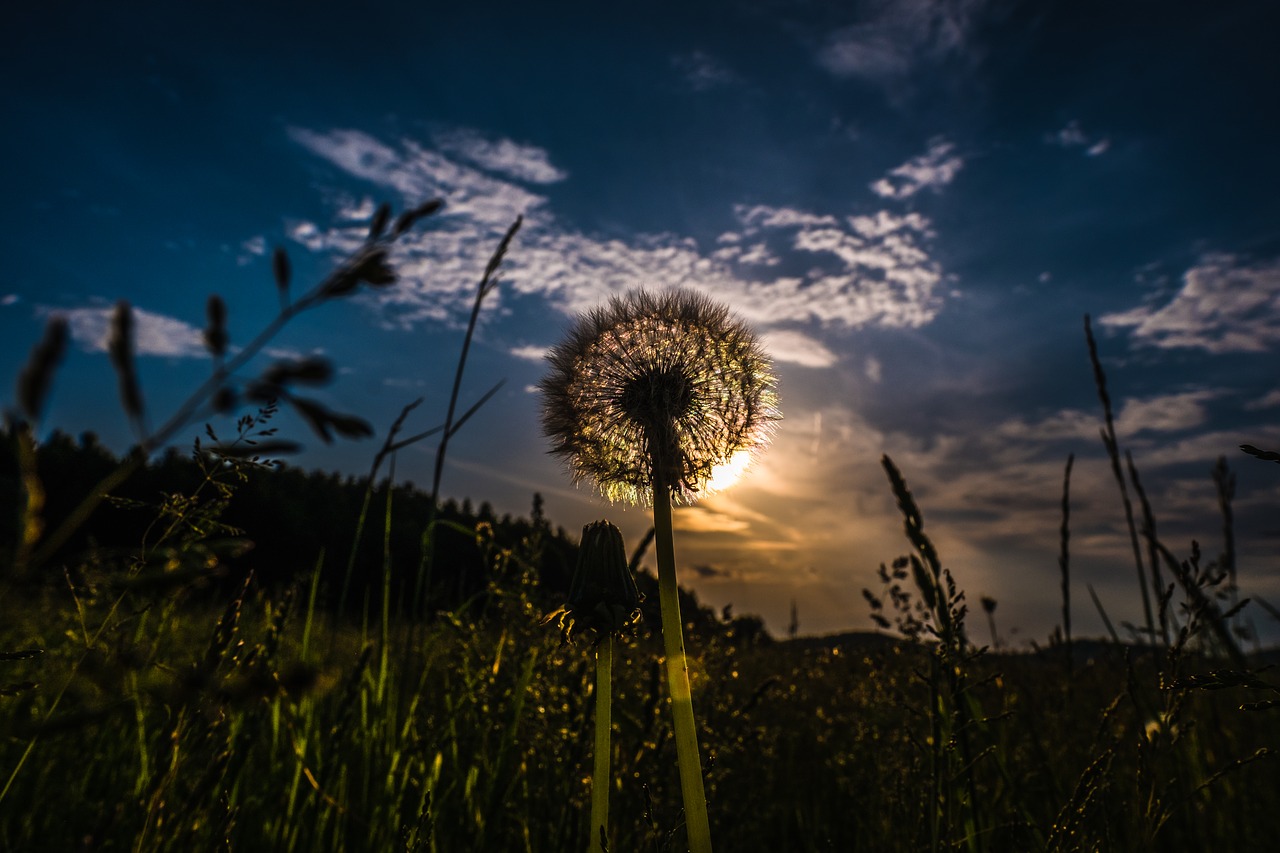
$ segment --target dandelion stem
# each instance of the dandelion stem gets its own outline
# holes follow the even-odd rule
[[[596,651],[596,708],[594,758],[589,853],[603,853],[609,818],[609,797],[611,782],[611,676],[614,642],[614,635],[610,632],[600,641]]]
[[[668,679],[689,849],[693,853],[710,853],[712,848],[685,650],[677,586],[672,529],[670,487],[661,475],[664,466],[654,464],[654,526],[664,646]]]

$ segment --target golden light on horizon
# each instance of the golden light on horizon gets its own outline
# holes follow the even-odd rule
[[[752,460],[752,453],[747,450],[736,450],[727,462],[712,466],[711,475],[705,490],[709,493],[721,491],[735,484],[746,471]]]

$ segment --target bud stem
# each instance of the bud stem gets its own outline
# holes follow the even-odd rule
[[[654,523],[663,637],[667,668],[667,674],[685,815],[688,848],[691,853],[711,853],[712,848],[685,650],[677,586],[672,529],[671,488],[662,473],[663,467],[654,463]]]
[[[605,848],[601,840],[606,837],[609,817],[609,798],[611,783],[611,676],[614,641],[613,632],[608,632],[596,648],[596,692],[594,761],[589,846],[588,853],[603,853]]]

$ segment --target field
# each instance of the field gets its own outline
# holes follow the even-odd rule
[[[642,573],[642,619],[616,641],[607,781],[611,814],[601,844],[591,827],[598,648],[588,636],[568,644],[547,617],[565,602],[577,564],[577,541],[544,517],[537,497],[527,520],[437,500],[448,439],[486,400],[462,410],[454,383],[430,492],[389,486],[379,467],[409,442],[394,425],[363,481],[279,469],[261,459],[290,449],[271,426],[277,400],[293,407],[323,437],[368,434],[370,425],[297,395],[333,373],[321,360],[271,366],[254,382],[233,378],[293,315],[364,286],[388,286],[385,244],[439,207],[428,204],[404,214],[388,233],[389,210],[377,213],[368,243],[310,292],[288,302],[288,259],[276,255],[282,314],[239,352],[226,350],[225,307],[210,299],[211,379],[154,432],[146,431],[132,358],[128,304],[116,309],[110,348],[126,413],[139,427],[139,450],[118,459],[89,437],[38,436],[37,421],[68,333],[55,319],[18,382],[23,419],[9,421],[0,439],[0,850],[487,851],[687,850],[682,784],[663,660],[661,582]],[[724,851],[1270,850],[1280,835],[1279,682],[1266,655],[1242,652],[1232,555],[1174,554],[1157,540],[1135,470],[1122,466],[1102,372],[1094,351],[1108,449],[1124,498],[1144,599],[1143,643],[1072,638],[1070,613],[1034,654],[995,654],[981,647],[982,624],[934,549],[907,480],[887,456],[882,465],[903,517],[905,556],[884,564],[863,595],[883,634],[776,640],[755,617],[713,612],[680,595],[711,836]],[[162,451],[207,409],[244,409],[257,404],[224,442],[211,430],[190,456]],[[457,372],[460,381],[476,317],[518,221],[497,250],[480,284]],[[1064,601],[1070,602],[1069,520],[1065,511],[1060,546]],[[1224,460],[1216,475],[1228,531],[1231,479]]]
[[[341,572],[297,568],[296,583],[240,579],[232,539],[217,538],[214,517],[235,506],[235,489],[283,475],[258,468],[232,474],[185,462],[187,473],[206,471],[189,497],[158,508],[146,548],[114,551],[101,544],[54,582],[10,582],[4,600],[0,844],[5,850],[561,850],[586,848],[593,719],[592,644],[566,644],[544,618],[563,596],[538,567],[572,558],[572,544],[543,520],[451,520],[474,536],[483,582],[459,601],[451,582],[433,585],[433,601],[450,607],[412,619],[392,566],[339,615],[333,602]],[[775,640],[752,618],[712,613],[684,600],[713,839],[724,850],[1112,849],[1139,850],[1265,849],[1280,830],[1280,771],[1275,756],[1275,679],[1258,660],[1232,660],[1214,631],[1214,571],[1202,569],[1167,609],[1185,629],[1168,647],[1050,641],[1039,654],[985,655],[969,640],[960,590],[933,599],[927,549],[883,568],[886,589],[867,594],[906,633]],[[645,619],[621,645],[614,669],[611,850],[684,850],[678,780],[663,678],[653,579],[645,576]],[[383,541],[390,542],[399,503],[412,508],[411,497],[382,489]],[[435,578],[454,578],[456,566],[443,552],[436,557]]]

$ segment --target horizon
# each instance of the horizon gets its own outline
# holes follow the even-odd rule
[[[1280,180],[1270,145],[1280,120],[1257,104],[1280,80],[1268,41],[1280,9],[1258,2],[1210,12],[1197,5],[920,0],[835,7],[706,3],[667,14],[508,5],[494,18],[480,10],[394,5],[370,14],[314,3],[306,14],[234,4],[133,13],[86,3],[18,10],[0,52],[9,85],[0,97],[15,129],[1,140],[14,213],[0,240],[10,275],[0,286],[0,371],[15,378],[50,315],[67,317],[73,339],[41,426],[75,435],[90,429],[116,453],[133,443],[104,347],[110,309],[122,297],[137,311],[139,369],[150,412],[163,416],[211,369],[201,338],[207,296],[225,297],[232,345],[245,343],[277,310],[270,253],[287,249],[299,293],[362,239],[378,203],[402,210],[438,196],[447,203],[391,253],[400,282],[300,316],[256,363],[320,352],[339,369],[318,400],[371,422],[374,439],[323,445],[295,415],[280,416],[281,435],[308,445],[290,466],[362,476],[401,408],[425,396],[404,429],[413,434],[441,423],[475,287],[495,246],[518,215],[524,217],[476,333],[459,402],[464,409],[501,378],[506,384],[450,442],[441,497],[490,502],[499,515],[527,516],[534,492],[544,495],[547,519],[571,533],[606,516],[634,543],[649,525],[646,509],[608,504],[546,452],[534,387],[573,316],[633,287],[688,287],[726,304],[757,331],[775,364],[782,414],[772,443],[734,485],[674,514],[680,582],[709,607],[759,615],[775,637],[785,635],[793,599],[806,636],[872,629],[861,588],[879,589],[875,569],[910,550],[880,458],[892,456],[921,507],[927,532],[976,611],[980,596],[995,598],[1001,635],[1015,646],[1044,641],[1060,618],[1059,536],[1064,463],[1073,454],[1070,542],[1074,636],[1106,635],[1085,589],[1092,584],[1114,623],[1143,621],[1124,509],[1098,432],[1103,420],[1081,321],[1090,314],[1123,448],[1132,451],[1164,543],[1182,558],[1195,538],[1211,560],[1223,547],[1212,465],[1222,455],[1238,478],[1234,508],[1240,591],[1280,605],[1278,469],[1239,451],[1240,444],[1280,450],[1280,214],[1274,203]],[[396,482],[430,483],[436,445],[425,441],[397,455]],[[1250,608],[1262,641],[1274,646],[1280,625]]]

